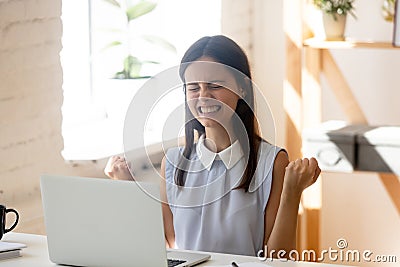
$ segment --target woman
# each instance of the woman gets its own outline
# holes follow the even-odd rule
[[[284,249],[287,253],[295,248],[298,205],[303,190],[315,182],[320,172],[316,159],[299,159],[290,163],[286,151],[269,143],[260,137],[256,118],[254,114],[254,95],[249,64],[245,53],[235,42],[223,35],[199,38],[186,52],[182,59],[179,73],[184,84],[186,113],[185,136],[185,146],[171,149],[167,153],[162,162],[161,174],[164,178],[161,188],[165,234],[168,246],[182,249],[199,250],[256,256],[266,245],[267,253]],[[106,169],[107,175],[115,179],[133,179],[123,158],[112,157]]]

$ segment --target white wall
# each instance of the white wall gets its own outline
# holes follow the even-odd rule
[[[282,12],[282,1],[246,0],[222,0],[222,33],[232,38],[244,49],[248,56],[252,70],[253,80],[255,84],[265,98],[266,102],[262,101],[258,97],[256,104],[256,110],[264,110],[267,102],[267,112],[260,111],[256,114],[261,122],[261,130],[264,137],[271,142],[284,147],[285,137],[285,116],[283,104],[284,51],[285,53]]]
[[[282,13],[283,13],[283,1],[270,1],[258,0],[254,2],[253,33],[253,48],[254,52],[253,57],[254,80],[264,95],[272,112],[275,133],[271,132],[271,127],[269,123],[264,127],[263,132],[267,137],[267,139],[272,141],[276,144],[283,147],[285,146],[285,113],[283,105],[283,87],[285,55],[285,50]],[[259,114],[262,116],[266,114]]]

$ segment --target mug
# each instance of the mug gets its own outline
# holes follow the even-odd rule
[[[1,205],[0,206],[0,224],[1,222],[0,229],[0,241],[1,239],[5,233],[12,231],[16,226],[18,222],[19,218],[19,215],[17,211],[13,209],[7,209],[5,206]],[[6,214],[10,212],[11,212],[15,214],[16,218],[14,223],[11,227],[7,229],[6,226]]]

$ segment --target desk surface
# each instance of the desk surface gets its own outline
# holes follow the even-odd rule
[[[4,260],[0,261],[0,266],[15,267],[35,267],[58,266],[51,262],[50,262],[47,249],[47,241],[46,236],[18,233],[8,233],[3,236],[2,241],[16,242],[25,244],[28,246],[21,251],[22,257]],[[211,253],[211,259],[205,263],[197,266],[228,265],[234,260],[238,263],[249,262],[260,262],[256,257],[232,255],[216,253]],[[282,262],[278,260],[262,262],[267,265],[274,266],[294,267],[298,266],[319,267],[327,267],[342,266],[340,265],[335,265],[318,263],[296,262]]]

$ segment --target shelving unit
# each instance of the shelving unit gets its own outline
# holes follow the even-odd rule
[[[305,62],[304,77],[309,73],[313,74],[314,83],[314,94],[320,95],[319,75],[323,72],[333,92],[344,110],[349,122],[355,124],[368,124],[366,117],[353,95],[351,89],[348,85],[338,66],[336,64],[329,50],[336,49],[356,49],[360,48],[365,49],[392,49],[400,51],[400,47],[394,47],[391,43],[379,42],[332,41],[323,41],[315,39],[308,39],[304,41]],[[380,178],[400,215],[400,182],[398,182],[396,174],[384,173],[380,173]],[[310,96],[304,93],[303,97],[315,99],[317,96]],[[311,113],[316,111],[311,107],[309,111],[308,116],[312,117]],[[302,81],[307,82],[307,77]],[[307,121],[307,117],[303,118]]]
[[[325,41],[312,38],[314,39],[306,39],[303,44],[304,56],[304,62],[302,90],[307,90],[303,95],[304,101],[320,101],[321,91],[321,87],[319,82],[321,73],[323,72],[334,93],[346,114],[348,121],[355,124],[367,124],[366,118],[355,98],[345,78],[342,74],[331,54],[329,50],[340,49],[346,49],[350,50],[357,49],[391,49],[400,51],[399,47],[394,47],[391,43],[383,42],[378,42],[342,41]],[[304,126],[309,126],[321,121],[321,114],[313,115],[316,109],[311,105],[304,105]],[[313,89],[305,89],[311,85]],[[316,104],[320,106],[322,104]]]
[[[366,117],[346,80],[331,54],[330,50],[342,49],[349,50],[349,54],[356,49],[380,49],[400,51],[400,47],[395,47],[389,42],[361,41],[348,39],[344,41],[326,41],[314,38],[306,38],[310,32],[302,18],[305,1],[284,0],[284,20],[286,39],[286,74],[284,87],[284,102],[287,115],[286,136],[286,146],[293,159],[302,156],[301,150],[302,144],[301,133],[304,128],[319,125],[322,121],[322,104],[320,76],[323,73],[332,91],[345,114],[349,123],[356,124],[368,124]],[[320,210],[312,209],[304,212],[299,221],[300,239],[298,243],[298,248],[319,250],[319,234],[314,233],[320,231]],[[380,182],[384,187],[392,203],[400,216],[400,185],[399,178],[396,174],[388,173],[378,173]],[[285,100],[296,95],[296,102]]]

